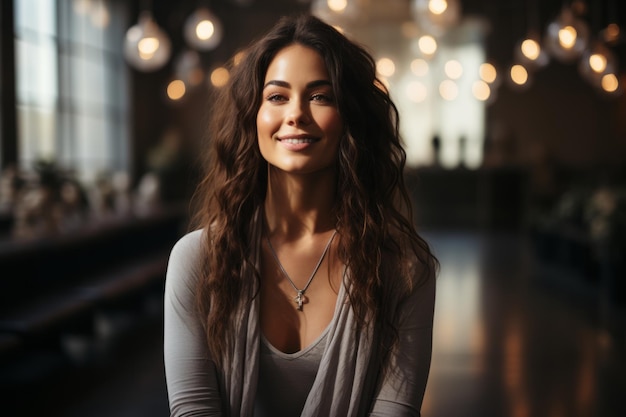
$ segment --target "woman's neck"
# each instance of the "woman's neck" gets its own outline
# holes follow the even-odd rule
[[[268,175],[268,186],[265,203],[265,214],[269,233],[292,237],[317,234],[325,232],[335,228],[335,219],[333,213],[336,189],[336,177],[335,172],[330,170],[317,173],[304,175],[287,173],[270,167]]]

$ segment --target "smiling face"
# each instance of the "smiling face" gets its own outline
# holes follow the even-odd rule
[[[333,169],[343,128],[343,124],[337,108],[331,82],[323,59],[316,50],[297,44],[286,47],[279,51],[269,65],[265,76],[262,101],[257,115],[257,133],[260,151],[264,159],[272,166],[286,172],[297,174],[307,174]]]

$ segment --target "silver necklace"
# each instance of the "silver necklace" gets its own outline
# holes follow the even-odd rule
[[[279,259],[274,249],[268,236],[266,236],[269,248],[275,260],[281,271],[287,279],[296,292],[297,294],[294,298],[294,300],[297,305],[297,310],[302,312],[303,308],[303,304],[306,298],[305,293],[311,283],[319,268],[337,232],[335,229],[327,244],[325,248],[305,286],[301,289],[297,288],[297,287],[293,281],[287,273]]]

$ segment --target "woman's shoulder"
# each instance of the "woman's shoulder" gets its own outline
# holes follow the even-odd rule
[[[189,284],[201,275],[206,254],[205,232],[201,228],[185,234],[174,244],[169,257],[167,276],[168,281],[186,282]]]
[[[188,253],[197,250],[204,245],[203,240],[205,233],[204,229],[197,229],[186,233],[181,237],[177,240],[173,247],[172,252],[181,252]]]
[[[395,294],[401,299],[413,295],[417,292],[432,292],[438,272],[438,262],[426,241],[421,237],[411,237],[404,234],[399,234],[394,237],[393,243],[386,245],[386,249],[383,253],[383,269],[390,292]]]

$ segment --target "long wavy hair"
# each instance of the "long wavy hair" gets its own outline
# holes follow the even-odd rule
[[[335,205],[336,227],[340,236],[337,255],[348,267],[346,286],[352,308],[358,320],[358,332],[368,327],[386,334],[384,351],[391,350],[398,338],[392,324],[395,314],[392,293],[406,294],[416,285],[436,275],[437,261],[426,242],[418,235],[413,224],[411,202],[403,180],[406,155],[401,143],[398,112],[383,84],[376,77],[375,62],[367,51],[318,18],[304,14],[284,17],[263,37],[244,50],[241,61],[231,64],[231,77],[212,102],[207,173],[200,183],[194,197],[197,207],[194,225],[207,230],[205,276],[198,286],[198,307],[206,328],[208,347],[218,365],[227,354],[233,314],[242,304],[250,301],[250,282],[260,278],[254,264],[255,249],[253,239],[254,216],[263,204],[267,189],[267,163],[260,154],[257,138],[256,116],[261,103],[264,78],[269,65],[277,53],[286,46],[298,44],[314,49],[323,57],[330,77],[338,109],[346,130],[340,143],[337,161],[337,196]],[[389,273],[388,268],[400,268],[396,273]]]

